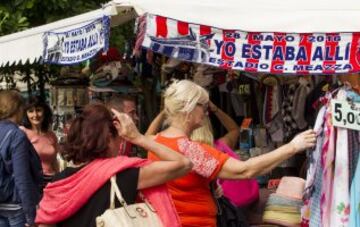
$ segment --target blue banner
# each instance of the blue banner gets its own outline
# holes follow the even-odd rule
[[[67,65],[76,64],[87,60],[95,56],[100,50],[107,51],[109,39],[110,19],[107,15],[81,27],[62,32],[45,32],[43,38],[44,45],[43,58],[43,62],[52,64]]]

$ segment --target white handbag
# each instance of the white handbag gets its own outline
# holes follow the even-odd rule
[[[112,176],[110,180],[111,181],[110,200],[110,208],[105,211],[102,215],[96,218],[96,226],[99,227],[163,227],[161,221],[153,207],[149,203],[140,193],[140,197],[145,201],[142,203],[136,203],[131,205],[127,205],[117,185],[116,180],[116,176]],[[123,206],[119,208],[115,208],[115,194],[120,203]]]

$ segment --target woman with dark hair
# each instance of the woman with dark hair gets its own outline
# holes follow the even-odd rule
[[[13,90],[0,91],[0,181],[0,227],[16,227],[33,226],[36,212],[36,206],[40,199],[42,179],[42,173],[40,160],[36,152],[24,132],[18,128],[23,116],[23,100],[19,92]]]
[[[49,182],[51,181],[54,174],[58,172],[59,166],[57,160],[58,145],[57,141],[57,137],[51,129],[52,119],[52,112],[50,108],[46,102],[40,97],[36,96],[32,96],[27,99],[24,108],[26,113],[24,117],[22,130],[24,131],[40,157],[43,170],[44,183],[43,187]]]
[[[90,104],[85,107],[81,115],[74,119],[70,128],[64,150],[59,151],[65,160],[73,162],[76,167],[69,167],[55,176],[53,182],[48,184],[44,190],[44,195],[39,205],[36,220],[40,227],[47,226],[80,226],[95,227],[97,218],[109,208],[110,200],[110,178],[116,175],[116,182],[127,204],[133,204],[140,190],[147,200],[152,204],[164,226],[180,227],[180,222],[168,191],[164,183],[168,181],[184,175],[192,169],[192,163],[182,155],[154,141],[152,137],[148,137],[140,134],[130,117],[125,114],[113,110],[114,116],[103,104]],[[147,150],[152,150],[162,160],[151,162],[145,159],[118,156],[120,145],[124,139]]]

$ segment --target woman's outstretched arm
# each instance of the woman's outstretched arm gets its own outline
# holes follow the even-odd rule
[[[282,162],[286,160],[294,155],[303,151],[307,149],[315,146],[316,140],[316,133],[312,130],[308,130],[299,134],[290,142],[270,152],[250,159],[246,161],[241,161],[231,158],[228,159],[223,166],[218,176],[219,178],[228,179],[249,179],[254,177],[258,175],[262,175],[269,172],[276,167]]]

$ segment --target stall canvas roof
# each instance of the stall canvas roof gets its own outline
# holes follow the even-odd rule
[[[111,26],[116,26],[129,20],[130,19],[135,17],[133,11],[129,10],[129,7],[122,6],[118,11],[114,4],[110,3],[99,9],[82,14],[37,27],[31,28],[27,30],[0,37],[0,68],[8,64],[23,64],[28,61],[32,63],[40,59],[43,53],[43,36],[45,32],[60,32],[70,30],[73,28],[77,28],[104,16],[110,16],[112,20],[111,22]]]
[[[111,26],[116,26],[125,22],[139,15],[148,14],[156,15],[190,23],[205,25],[226,30],[237,30],[249,32],[273,32],[296,33],[312,33],[316,32],[320,33],[339,32],[360,32],[360,1],[350,0],[301,0],[303,1],[293,0],[284,1],[276,0],[224,0],[220,1],[198,0],[176,0],[172,1],[164,0],[113,0],[99,9],[80,15],[20,32],[0,37],[0,67],[10,64],[16,64],[36,61],[42,56],[43,50],[43,44],[42,37],[45,32],[53,31],[58,32],[81,26],[95,19],[106,15],[111,17]]]
[[[223,0],[219,1],[201,0],[177,0],[173,1],[165,0],[112,0],[118,5],[122,5],[133,6],[139,15],[146,13],[162,16],[186,22],[216,27],[221,29],[240,30],[250,32],[275,32],[298,33],[308,33],[347,32],[356,32],[360,31],[360,1],[352,0],[269,0]]]

